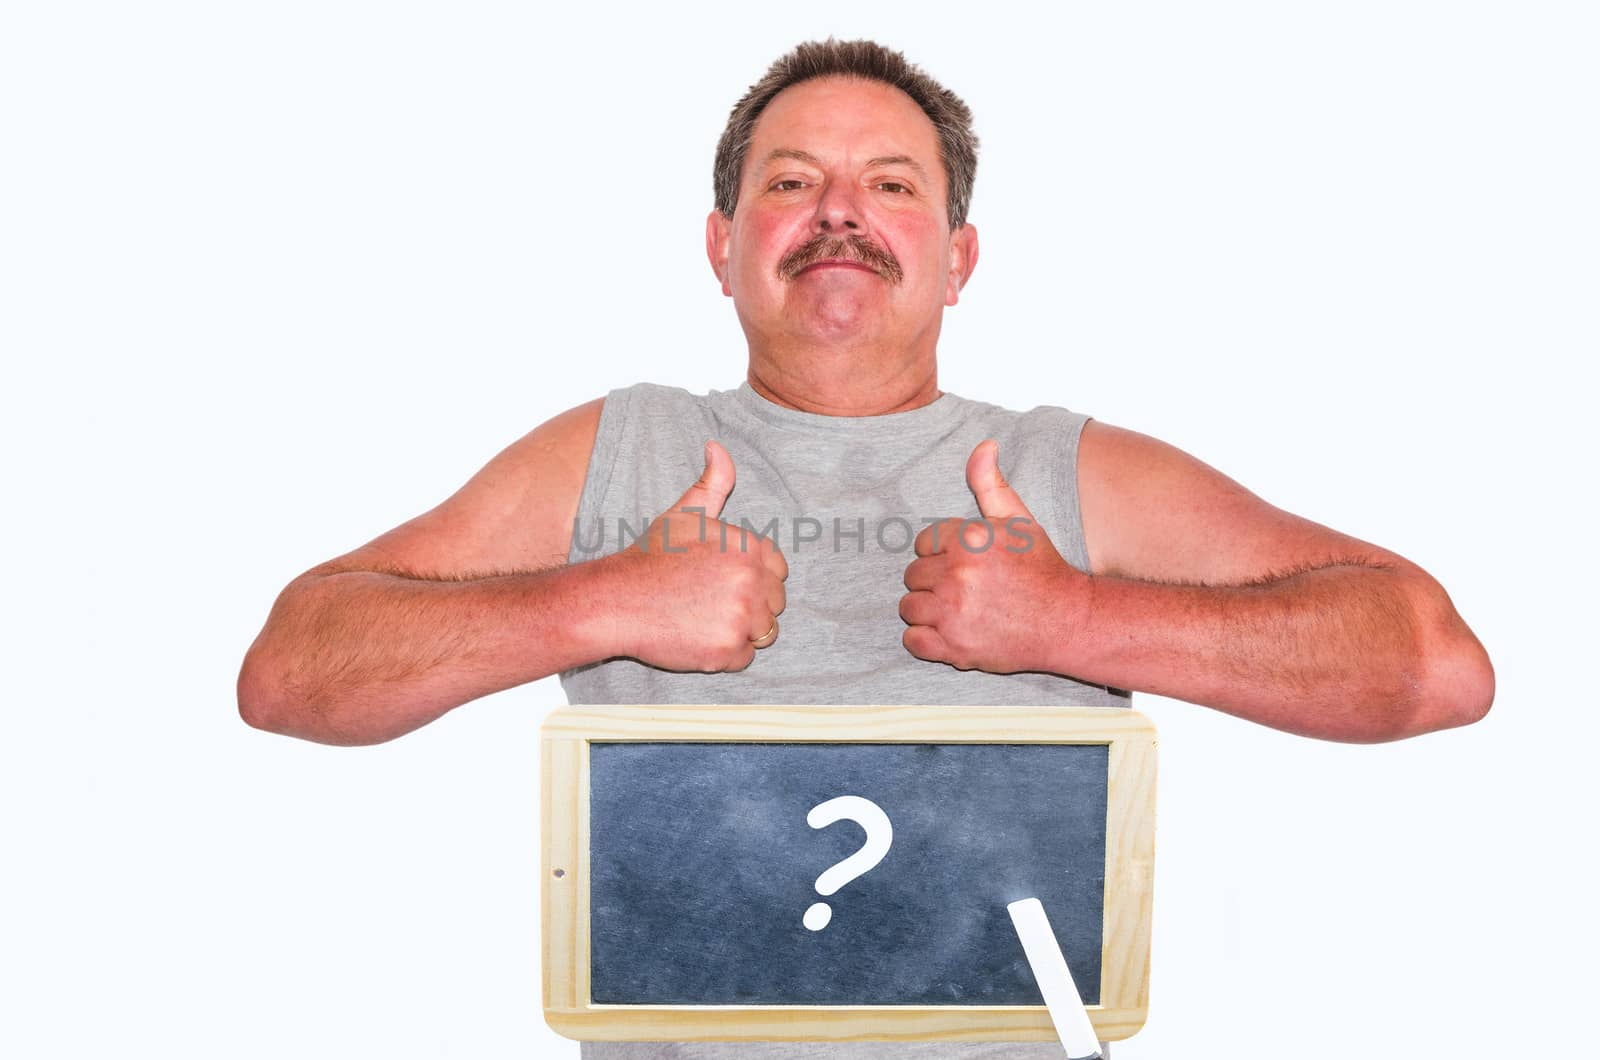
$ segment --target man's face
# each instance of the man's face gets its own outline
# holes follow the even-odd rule
[[[752,346],[880,343],[907,350],[936,339],[943,306],[953,305],[976,260],[976,235],[969,225],[952,234],[948,224],[946,181],[933,124],[908,95],[881,82],[832,77],[793,85],[776,96],[758,120],[742,176],[737,206],[731,222],[714,210],[708,221],[708,254],[725,293],[731,296]]]

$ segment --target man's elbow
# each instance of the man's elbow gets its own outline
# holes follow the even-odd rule
[[[395,734],[372,735],[359,732],[351,724],[341,724],[336,712],[316,706],[309,698],[293,695],[283,670],[275,666],[266,653],[253,645],[242,664],[236,687],[238,713],[245,724],[262,731],[336,746],[354,746],[381,742]]]
[[[285,692],[285,680],[257,644],[247,652],[237,679],[236,692],[239,715],[246,724],[258,730],[281,735],[302,736],[304,727],[303,711],[297,711]]]
[[[276,713],[271,694],[271,683],[264,678],[263,667],[258,647],[253,645],[246,654],[240,669],[236,683],[236,695],[239,714],[242,720],[251,727],[265,731],[276,731],[273,720]]]
[[[1448,676],[1443,683],[1445,687],[1440,696],[1438,711],[1443,720],[1439,728],[1456,727],[1474,723],[1483,719],[1489,711],[1495,695],[1495,674],[1487,653],[1474,637],[1469,646],[1448,663]]]
[[[1486,716],[1494,700],[1496,682],[1493,666],[1483,646],[1459,618],[1452,615],[1454,622],[1448,636],[1439,638],[1424,654],[1418,682],[1413,735],[1473,724]]]

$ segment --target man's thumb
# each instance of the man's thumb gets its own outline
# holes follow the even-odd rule
[[[1005,480],[998,466],[998,443],[991,439],[979,443],[970,457],[966,469],[966,480],[978,503],[980,514],[986,519],[1003,519],[1018,516],[1031,517],[1031,513],[1021,499]]]
[[[703,474],[686,492],[675,507],[703,507],[707,518],[718,518],[735,484],[736,474],[732,458],[718,442],[713,440],[707,442],[704,448],[706,462]]]

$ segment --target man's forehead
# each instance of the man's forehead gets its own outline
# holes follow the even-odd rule
[[[914,165],[926,175],[938,169],[939,147],[933,123],[909,95],[886,83],[856,78],[830,77],[803,82],[786,88],[775,97],[757,121],[751,140],[751,158],[759,167],[786,158],[816,164],[842,148],[853,155],[869,155],[864,162],[881,165],[896,162]]]

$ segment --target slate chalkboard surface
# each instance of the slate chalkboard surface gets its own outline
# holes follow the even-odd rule
[[[541,726],[541,924],[543,1013],[552,1029],[577,1040],[688,1041],[1044,1041],[1057,1036],[1005,906],[1027,896],[1041,900],[1102,1042],[1135,1034],[1147,1018],[1154,849],[1156,734],[1148,719],[1127,708],[864,705],[570,705],[553,710]],[[880,861],[864,868],[855,856],[887,828],[894,833]],[[835,892],[817,881],[848,858],[853,876]],[[834,820],[818,809],[843,800],[854,815]]]
[[[1039,1005],[1043,1002],[1005,908],[1008,902],[1029,896],[1041,899],[1086,1004],[1099,1002],[1106,862],[1108,747],[1064,744],[594,743],[590,747],[590,991],[594,1004]],[[812,807],[840,795],[864,796],[883,810],[893,825],[893,843],[881,862],[825,899],[834,915],[821,931],[804,927],[801,914],[820,897],[812,886],[823,871],[862,847],[865,830],[849,819],[815,831],[805,820]]]

